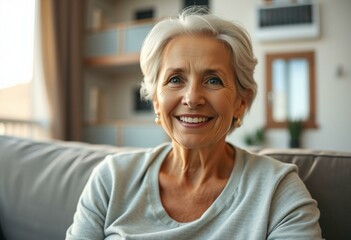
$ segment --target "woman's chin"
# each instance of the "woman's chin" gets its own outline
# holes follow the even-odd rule
[[[190,134],[192,135],[187,135],[181,138],[177,138],[173,139],[173,143],[174,142],[181,147],[187,149],[199,149],[208,147],[217,143],[219,144],[219,141],[216,141],[215,138],[209,138],[209,136],[198,135],[196,134]]]

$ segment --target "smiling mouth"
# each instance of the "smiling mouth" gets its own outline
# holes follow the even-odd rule
[[[188,117],[182,116],[177,118],[182,122],[186,123],[195,124],[207,122],[212,118],[206,117]]]

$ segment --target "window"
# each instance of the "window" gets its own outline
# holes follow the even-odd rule
[[[30,119],[31,115],[31,85],[33,73],[33,60],[34,38],[35,12],[35,0],[0,0],[0,60],[0,118]]]
[[[33,108],[32,103],[32,94],[34,38],[35,14],[35,0],[0,0],[0,70],[0,134],[11,135],[15,135],[25,137],[34,137],[37,132],[37,123],[33,120],[32,112]]]
[[[267,121],[266,126],[269,128],[285,128],[288,120],[302,120],[305,128],[316,128],[317,126],[315,119],[315,81],[314,52],[296,52],[292,53],[284,53],[266,54],[266,97]]]

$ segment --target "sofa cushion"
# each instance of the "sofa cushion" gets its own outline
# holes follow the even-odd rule
[[[40,142],[12,137],[0,136],[0,223],[5,239],[50,240],[60,240],[64,239],[66,230],[72,222],[78,199],[85,184],[92,170],[98,163],[102,161],[107,154],[117,152],[126,149],[104,146],[99,146],[81,143],[52,141]]]
[[[43,142],[13,137],[0,136],[0,228],[4,232],[2,237],[0,229],[0,240],[3,236],[7,240],[19,240],[23,239],[30,240],[60,240],[64,239],[66,230],[72,222],[79,196],[93,168],[109,154],[131,149],[70,142],[50,141]],[[348,185],[351,181],[351,153],[326,152],[296,149],[288,150],[266,149],[258,152],[270,156],[282,161],[296,164],[299,169],[299,174],[311,193],[312,197],[318,201],[321,217],[320,222],[322,230],[322,234],[325,239],[344,239],[351,234],[351,230],[348,219],[351,214],[351,207],[348,202],[351,198],[351,189]]]
[[[351,153],[344,153],[329,151],[318,151],[298,149],[288,149],[284,150],[272,149],[266,149],[259,152],[261,154],[265,154],[284,162],[297,164],[300,176],[314,199],[317,200],[321,214],[320,219],[320,223],[323,238],[328,239],[346,239],[347,236],[351,236],[351,231],[349,219],[351,215],[351,208],[350,204],[351,194],[351,190],[350,186],[351,180]]]

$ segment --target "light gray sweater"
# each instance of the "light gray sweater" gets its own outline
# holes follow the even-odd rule
[[[158,174],[162,163],[166,156],[172,148],[171,144],[164,144],[152,149],[130,153],[123,153],[107,157],[93,172],[80,198],[74,218],[74,222],[67,231],[66,240],[89,239],[147,239],[152,240],[163,239],[233,239],[240,240],[285,239],[321,239],[321,231],[318,223],[319,213],[316,202],[312,199],[303,183],[298,177],[296,166],[282,163],[267,157],[258,156],[237,148],[234,168],[226,186],[220,195],[205,213],[197,220],[186,223],[180,223],[171,218],[163,208],[160,198],[158,179]]]

